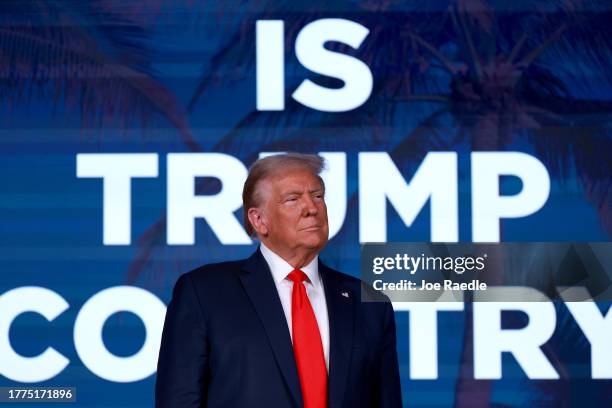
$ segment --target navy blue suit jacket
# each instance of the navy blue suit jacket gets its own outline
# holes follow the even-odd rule
[[[275,284],[265,259],[258,250],[247,260],[206,265],[181,276],[177,282],[167,311],[159,356],[155,393],[156,407],[208,407],[267,408],[302,407],[303,403],[289,330]],[[373,408],[377,407],[394,408],[401,407],[401,394],[397,357],[394,313],[389,302],[361,302],[362,281],[331,269],[319,261],[319,269],[324,287],[329,318],[330,342],[328,389],[328,408],[355,407]]]

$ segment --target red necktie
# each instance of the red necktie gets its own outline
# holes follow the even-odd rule
[[[292,324],[293,346],[304,402],[304,408],[325,408],[327,404],[327,373],[321,337],[315,315],[309,300],[303,282],[308,278],[302,270],[295,269],[287,277],[293,282],[292,297]]]

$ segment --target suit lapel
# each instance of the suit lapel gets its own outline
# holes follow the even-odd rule
[[[264,327],[273,351],[275,358],[296,405],[302,407],[303,403],[300,386],[289,330],[277,290],[267,263],[259,249],[245,262],[242,271],[239,275],[243,286],[251,301]]]
[[[354,319],[355,303],[358,299],[359,294],[354,293],[344,286],[339,274],[329,268],[319,261],[319,270],[323,281],[329,318],[330,345],[328,391],[329,406],[342,407],[347,381],[347,377],[352,353],[352,346],[354,330]]]

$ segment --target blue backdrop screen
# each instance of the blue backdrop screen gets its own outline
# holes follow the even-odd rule
[[[248,167],[262,155],[290,151],[321,154],[328,162],[325,178],[330,219],[330,242],[320,256],[330,266],[358,277],[360,242],[609,241],[611,231],[612,10],[607,2],[473,1],[254,2],[164,1],[27,1],[1,2],[0,8],[0,386],[76,386],[79,407],[151,406],[160,332],[172,288],[178,276],[202,264],[248,257],[258,246],[243,229],[241,191]],[[562,302],[555,302],[555,331],[540,348],[558,378],[539,379],[509,353],[501,354],[501,378],[474,378],[474,315],[470,304],[457,311],[438,311],[435,336],[425,339],[437,353],[426,369],[411,369],[410,343],[423,334],[409,330],[410,312],[396,308],[398,349],[405,406],[609,406],[612,400],[612,354],[596,348]],[[599,335],[611,345],[612,335],[602,324]],[[599,303],[598,308],[605,317],[609,304]]]

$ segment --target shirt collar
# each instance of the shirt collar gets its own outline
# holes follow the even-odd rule
[[[261,242],[260,249],[262,254],[269,266],[275,283],[277,285],[283,281],[287,276],[290,273],[295,269],[286,261],[262,243]],[[300,268],[307,276],[312,285],[317,288],[320,286],[320,278],[318,268],[318,254],[306,265]]]

